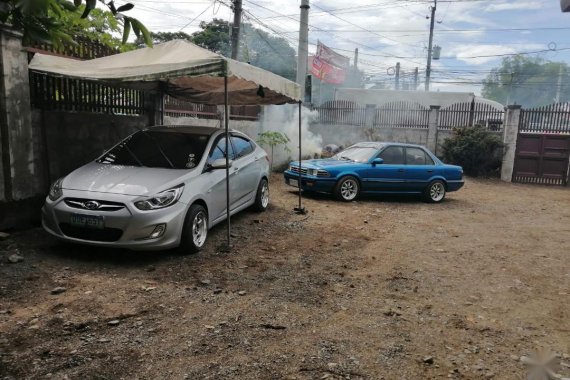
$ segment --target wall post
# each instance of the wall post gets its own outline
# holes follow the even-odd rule
[[[521,105],[510,105],[506,108],[503,132],[504,153],[502,162],[501,173],[501,181],[512,182],[516,152],[516,148],[521,112]]]
[[[28,63],[27,53],[22,47],[22,34],[4,25],[0,25],[0,116],[1,176],[2,182],[0,200],[10,201],[30,198],[42,193],[43,175],[40,169],[42,164],[37,145],[39,133],[32,128],[32,116],[30,100]]]
[[[435,154],[437,154],[437,141],[438,133],[439,113],[441,106],[437,105],[430,106],[430,111],[428,119],[428,131],[427,144],[427,148]]]

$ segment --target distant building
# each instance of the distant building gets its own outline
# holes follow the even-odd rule
[[[473,102],[487,104],[499,109],[505,107],[497,102],[477,96],[473,93],[461,92],[434,92],[412,91],[381,90],[369,89],[338,88],[335,92],[334,100],[342,100],[351,101],[363,105],[370,104],[381,106],[388,103],[401,102],[410,102],[419,104],[427,108],[433,105],[444,108],[456,103],[469,103]]]

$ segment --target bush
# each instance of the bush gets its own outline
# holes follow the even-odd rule
[[[483,127],[479,126],[474,127],[460,128],[455,128],[453,137],[446,139],[443,144],[443,160],[448,163],[459,165],[463,167],[465,173],[472,176],[484,176],[497,174],[501,166],[503,148],[503,144],[500,138],[495,134],[488,131]]]

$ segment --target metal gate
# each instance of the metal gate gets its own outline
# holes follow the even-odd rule
[[[569,173],[570,139],[570,135],[545,133],[519,133],[517,141],[516,154],[513,175],[513,182],[546,184],[555,185],[567,185]]]

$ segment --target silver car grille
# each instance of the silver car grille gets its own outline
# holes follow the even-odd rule
[[[94,211],[105,211],[109,212],[116,211],[120,210],[126,207],[123,203],[99,200],[84,199],[76,198],[67,198],[63,200],[67,206],[78,209]]]

